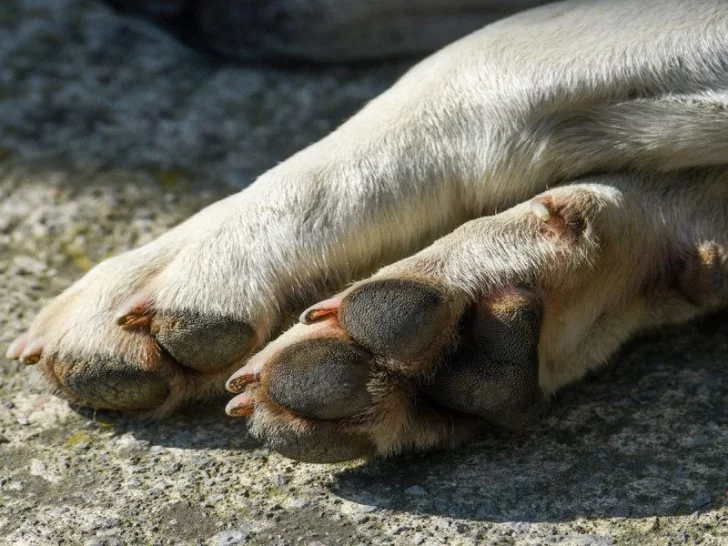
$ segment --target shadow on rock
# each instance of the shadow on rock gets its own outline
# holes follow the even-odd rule
[[[74,408],[77,413],[104,426],[112,426],[116,435],[131,433],[135,439],[154,445],[183,449],[198,449],[213,450],[218,449],[246,451],[262,447],[262,443],[249,435],[245,421],[228,417],[224,413],[224,399],[206,403],[189,406],[162,420],[157,420],[102,410],[97,411],[79,407]]]
[[[618,517],[635,518],[678,515],[728,504],[728,369],[727,362],[728,316],[722,315],[696,324],[668,330],[627,347],[604,372],[564,391],[554,402],[553,414],[533,434],[520,436],[502,433],[484,437],[462,450],[373,462],[337,473],[332,489],[336,495],[357,503],[402,511],[454,517],[474,520],[533,522],[571,520],[582,517]]]

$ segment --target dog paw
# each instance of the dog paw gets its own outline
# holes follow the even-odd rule
[[[295,254],[299,251],[287,231],[299,229],[292,215],[279,214],[270,203],[256,210],[241,194],[214,205],[145,246],[102,262],[43,309],[26,332],[7,349],[7,357],[36,367],[55,393],[81,406],[163,414],[186,402],[206,399],[224,392],[224,380],[244,362],[246,357],[279,330],[294,321],[300,310],[327,292],[338,289],[334,259],[328,279]],[[276,217],[275,227],[260,229],[258,224],[271,226],[270,216]]]
[[[552,393],[605,362],[629,337],[650,327],[687,320],[726,301],[721,279],[725,276],[722,227],[700,221],[710,208],[724,204],[685,201],[680,177],[655,182],[628,176],[614,176],[557,188],[499,214],[468,222],[421,252],[384,268],[376,276],[310,308],[296,325],[254,357],[228,381],[228,389],[239,394],[228,404],[228,414],[251,416],[252,431],[284,455],[304,460],[323,462],[451,445],[462,441],[488,423],[518,429],[538,419]],[[680,215],[681,224],[664,220],[672,214]]]
[[[164,267],[159,271],[144,248],[117,257],[101,264],[43,309],[28,331],[11,344],[5,356],[37,367],[55,392],[78,404],[91,407],[123,410],[166,411],[184,400],[203,398],[219,384],[232,367],[239,366],[255,341],[255,330],[245,319],[227,312],[201,311],[192,300],[189,308],[160,306],[154,294],[161,292],[157,284],[164,276]],[[165,267],[176,267],[174,259]]]
[[[307,461],[330,462],[412,449],[422,449],[458,443],[482,425],[483,420],[506,427],[519,427],[533,420],[544,406],[538,382],[538,343],[542,309],[540,298],[530,290],[512,287],[500,290],[476,303],[465,306],[444,287],[405,277],[366,282],[336,297],[313,306],[302,315],[301,322],[253,358],[227,382],[228,390],[241,393],[228,404],[228,413],[235,416],[252,415],[252,430],[283,455]]]

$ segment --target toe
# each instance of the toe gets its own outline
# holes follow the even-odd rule
[[[540,334],[542,307],[541,299],[531,291],[517,288],[508,288],[479,302],[467,318],[462,340],[457,350],[449,359],[449,363],[440,368],[425,389],[438,402],[449,408],[479,416],[494,424],[510,428],[519,428],[529,424],[538,417],[543,408],[544,400],[538,383],[539,371],[538,346]]]
[[[226,368],[237,362],[241,362],[251,349],[255,336],[254,330],[245,322],[236,318],[208,315],[190,311],[184,311],[171,314],[161,313],[155,316],[152,321],[151,331],[159,344],[179,363],[202,373],[214,373]]]
[[[262,383],[268,395],[273,402],[301,416],[312,419],[332,420],[353,417],[371,405],[372,397],[367,389],[372,367],[371,355],[356,346],[337,339],[312,339],[294,345],[280,352],[274,360],[268,364],[262,377]]]
[[[269,447],[275,451],[287,457],[308,463],[334,463],[373,456],[376,452],[374,444],[364,435],[349,429],[345,429],[334,423],[320,422],[313,423],[297,423],[298,426],[281,428],[275,424],[271,425],[278,433],[265,435],[268,440]]]
[[[119,355],[111,355],[106,357],[96,356],[93,360],[77,362],[67,359],[53,363],[53,372],[59,384],[83,405],[101,409],[107,409],[127,411],[142,411],[154,409],[162,405],[170,394],[170,381],[156,368],[146,369],[125,360]]]
[[[359,343],[376,354],[399,360],[410,359],[426,351],[443,330],[447,328],[451,314],[446,300],[443,294],[435,288],[421,282],[399,279],[389,279],[366,283],[355,289],[344,298],[339,308],[339,321],[350,336]]]
[[[245,322],[236,318],[209,315],[189,310],[183,310],[175,312],[156,312],[151,296],[139,294],[126,301],[118,310],[116,324],[126,331],[147,333],[152,335],[160,346],[176,361],[186,367],[202,373],[215,373],[243,359],[251,349],[255,335],[253,329]]]

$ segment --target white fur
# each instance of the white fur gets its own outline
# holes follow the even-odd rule
[[[277,166],[239,194],[212,205],[151,244],[101,264],[44,310],[31,329],[31,336],[44,338],[47,351],[87,359],[124,350],[133,361],[136,341],[112,322],[122,302],[140,293],[148,294],[164,311],[190,310],[242,318],[255,328],[259,346],[271,338],[301,309],[386,264],[407,257],[468,221],[506,209],[561,182],[595,172],[635,169],[656,173],[725,164],[728,153],[728,72],[728,4],[720,0],[576,0],[540,7],[493,24],[449,46],[414,67],[398,83],[330,135]],[[225,369],[204,385],[185,383],[165,407],[221,390]],[[481,282],[479,263],[457,260],[450,268],[459,272],[451,281],[464,288]],[[575,371],[549,383],[553,387],[579,375]]]

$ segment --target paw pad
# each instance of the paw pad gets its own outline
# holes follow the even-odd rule
[[[355,289],[343,299],[339,311],[339,320],[342,326],[353,339],[374,353],[398,360],[411,358],[426,351],[440,333],[450,322],[450,310],[444,297],[438,290],[423,283],[406,280],[393,279],[367,283]]]
[[[372,398],[367,389],[371,371],[371,355],[354,345],[334,339],[314,339],[299,343],[282,351],[273,362],[268,365],[263,383],[271,400],[297,414],[307,418],[329,420],[352,417],[368,407],[372,402]]]

